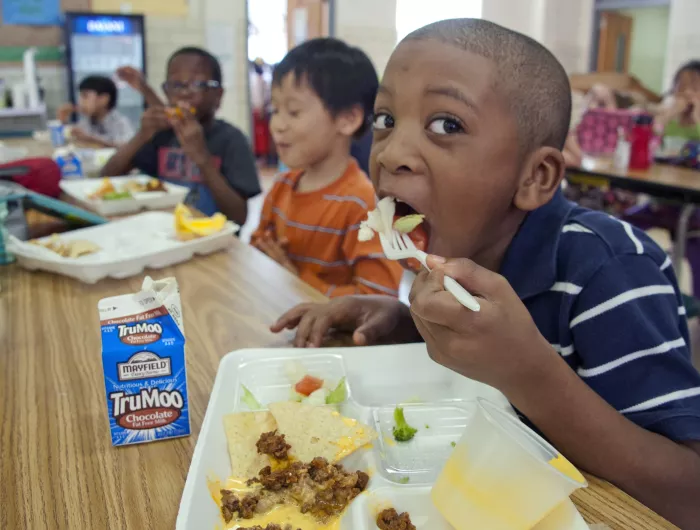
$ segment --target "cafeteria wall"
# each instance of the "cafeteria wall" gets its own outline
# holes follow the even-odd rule
[[[531,36],[548,46],[570,72],[586,71],[591,43],[593,12],[593,0],[483,0],[482,17]],[[362,48],[370,57],[381,75],[396,43],[396,4],[402,0],[336,0],[336,36]]]
[[[671,0],[668,32],[669,34],[666,55],[664,80],[665,78],[664,89],[670,88],[674,73],[686,61],[700,58],[700,32],[697,27],[700,20],[700,0]]]
[[[184,46],[198,46],[210,49],[222,62],[226,93],[219,113],[220,117],[231,122],[247,133],[251,129],[248,108],[247,67],[246,45],[247,33],[246,5],[244,0],[189,0],[189,15],[185,17],[146,15],[146,40],[148,79],[152,86],[160,87],[165,78],[166,61],[173,51]],[[66,69],[62,65],[47,63],[38,65],[38,73],[46,93],[46,99],[49,115],[54,117],[57,106],[68,100]],[[21,82],[23,78],[21,64],[0,64],[0,77],[10,85]],[[133,2],[133,13],[137,12],[138,2]]]

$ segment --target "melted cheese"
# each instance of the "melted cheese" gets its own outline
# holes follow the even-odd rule
[[[276,507],[266,514],[257,516],[251,519],[232,521],[229,527],[230,529],[245,528],[252,527],[258,525],[264,527],[270,523],[275,523],[283,527],[287,524],[291,525],[294,530],[298,529],[307,530],[340,530],[340,519],[337,518],[328,523],[321,523],[308,514],[302,514],[296,506],[286,505],[281,505]]]

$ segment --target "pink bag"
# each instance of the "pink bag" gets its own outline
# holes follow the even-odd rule
[[[635,116],[639,114],[639,110],[621,110],[599,109],[594,108],[586,111],[576,131],[579,143],[583,152],[592,155],[610,155],[614,153],[618,138],[618,128],[622,128],[626,136],[632,127]]]

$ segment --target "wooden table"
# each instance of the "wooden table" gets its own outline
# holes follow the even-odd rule
[[[190,437],[122,448],[111,447],[101,364],[97,301],[103,297],[137,291],[144,275],[121,281],[107,280],[92,286],[54,275],[26,272],[15,265],[0,269],[0,509],[0,529],[55,530],[173,530],[180,498],[219,362],[225,353],[239,348],[289,345],[290,335],[274,336],[267,327],[285,310],[302,301],[323,301],[324,297],[251,248],[237,241],[230,250],[153,273],[155,277],[176,276],[181,289],[187,341],[188,380],[192,433]],[[613,530],[676,528],[613,486],[590,477],[590,488],[576,493],[573,499],[587,521],[607,523]]]
[[[700,201],[700,171],[666,164],[655,163],[649,169],[644,171],[627,169],[621,170],[614,167],[612,159],[585,157],[580,168],[567,170],[567,181],[605,188],[610,186],[635,192],[644,193],[658,198],[679,202],[682,206],[676,228],[676,238],[672,255],[673,266],[677,272],[681,269],[687,243],[690,219]]]

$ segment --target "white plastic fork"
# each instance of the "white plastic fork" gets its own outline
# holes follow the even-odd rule
[[[382,233],[379,233],[381,244],[387,258],[391,260],[416,259],[428,270],[427,259],[428,255],[424,252],[417,249],[415,245],[407,234],[402,234],[393,229],[391,238]],[[444,276],[444,287],[448,291],[465,307],[476,312],[480,311],[480,304],[475,298],[456,281],[452,277]]]

